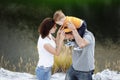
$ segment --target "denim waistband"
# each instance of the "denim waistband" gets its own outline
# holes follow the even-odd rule
[[[87,73],[92,72],[93,74],[94,70],[95,69],[87,71],[83,71],[75,70],[72,65],[71,67],[74,71]]]
[[[44,68],[42,69],[53,68],[51,67],[50,67],[38,66],[38,68]]]

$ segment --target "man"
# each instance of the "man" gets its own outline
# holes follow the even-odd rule
[[[60,25],[64,26],[65,24],[67,27],[68,28],[64,27],[65,29],[69,29],[64,31],[68,33],[66,35],[65,33],[66,39],[75,39],[75,45],[72,47],[74,47],[72,53],[72,64],[70,68],[68,70],[66,74],[65,80],[92,80],[92,75],[94,71],[95,67],[94,62],[94,56],[95,40],[94,35],[89,31],[87,29],[86,25],[83,25],[84,21],[83,22],[80,20],[79,19],[80,23],[78,22],[76,22],[80,24],[79,27],[75,25],[75,24],[72,20],[68,20],[66,23],[64,22],[66,19],[66,17],[63,12],[59,10],[60,11],[56,11],[53,18],[54,18],[55,22]],[[60,14],[64,16],[62,17],[57,15],[55,14]]]

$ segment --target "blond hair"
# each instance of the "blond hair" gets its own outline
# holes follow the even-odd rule
[[[58,10],[54,13],[53,18],[56,22],[57,21],[61,18],[65,17],[65,14],[61,11],[63,10]]]

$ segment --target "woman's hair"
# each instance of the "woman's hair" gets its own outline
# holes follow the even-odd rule
[[[41,23],[39,27],[38,26],[38,31],[42,38],[45,38],[49,33],[49,32],[55,24],[55,21],[51,18],[45,18]]]
[[[54,13],[53,18],[56,22],[57,21],[61,18],[65,17],[64,12],[63,14],[62,10],[58,10]]]

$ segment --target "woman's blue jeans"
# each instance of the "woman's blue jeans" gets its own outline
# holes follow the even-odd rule
[[[38,80],[50,80],[51,76],[51,67],[46,67],[40,66],[42,67],[36,67],[36,71],[35,69],[36,75]]]
[[[71,66],[67,72],[66,75],[65,80],[92,80],[92,75],[94,71],[94,70],[86,72],[80,71],[78,71],[74,70],[72,66]]]

